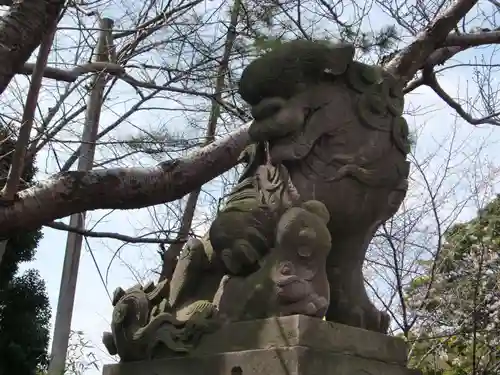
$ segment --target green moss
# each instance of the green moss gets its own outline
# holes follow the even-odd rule
[[[295,40],[279,44],[269,52],[249,64],[242,74],[239,85],[239,93],[245,101],[252,105],[259,103],[264,98],[274,97],[289,98],[309,84],[317,83],[324,79],[326,74],[333,76],[343,74],[354,57],[354,47],[346,44],[330,44],[323,41]]]

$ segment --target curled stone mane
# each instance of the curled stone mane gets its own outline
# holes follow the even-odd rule
[[[255,105],[265,98],[278,97],[287,99],[293,96],[302,89],[305,84],[311,85],[322,82],[326,77],[340,75],[344,73],[349,65],[353,60],[355,50],[353,46],[348,44],[332,44],[322,41],[295,40],[278,45],[274,49],[255,60],[246,67],[239,82],[239,93],[244,100],[251,105]]]

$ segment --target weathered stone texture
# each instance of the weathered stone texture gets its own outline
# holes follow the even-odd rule
[[[127,291],[118,290],[110,332],[104,340],[110,353],[119,355],[123,363],[145,359],[204,354],[215,360],[216,353],[206,351],[238,340],[229,329],[240,332],[255,326],[254,333],[263,332],[253,320],[300,314],[379,333],[387,333],[390,321],[388,313],[379,310],[368,297],[363,277],[363,265],[369,244],[377,228],[398,211],[407,191],[409,167],[407,157],[410,147],[407,124],[403,116],[404,99],[401,82],[381,67],[368,65],[353,60],[355,48],[351,45],[298,40],[283,44],[250,63],[243,72],[239,84],[239,93],[251,107],[254,120],[248,131],[252,142],[239,159],[247,165],[203,239],[190,239],[183,250],[170,280],[164,280],[161,286],[137,287]],[[337,336],[328,325],[313,328],[295,327],[295,349],[283,349],[299,363],[311,353],[333,353]],[[369,333],[354,330],[340,335],[345,349],[336,352],[364,352],[372,337]],[[267,349],[259,346],[259,339],[244,341],[246,348],[225,347],[224,359],[245,355],[234,351]],[[398,351],[383,349],[379,338],[371,352],[394,354]],[[225,327],[211,336],[203,337],[220,326]],[[321,337],[326,346],[320,346],[314,336]],[[227,325],[244,321],[241,326]]]
[[[310,317],[295,315],[293,316],[227,324],[215,332],[204,336],[195,350],[186,357],[167,358],[149,361],[132,362],[106,366],[102,375],[276,375],[419,375],[418,371],[405,368],[407,355],[406,344],[400,339],[374,332],[333,323]]]

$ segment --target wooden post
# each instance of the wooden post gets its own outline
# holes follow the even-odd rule
[[[214,141],[216,133],[216,127],[221,111],[222,93],[225,84],[225,80],[229,67],[229,63],[231,55],[237,35],[236,30],[238,18],[242,4],[241,0],[234,0],[231,10],[230,17],[230,22],[224,48],[223,56],[218,68],[213,99],[205,137],[204,147]],[[181,224],[177,238],[179,240],[187,238],[191,229],[198,198],[201,192],[201,188],[190,193],[187,200],[185,209],[182,217]],[[184,243],[180,242],[170,245],[168,250],[163,252],[162,257],[162,268],[160,277],[160,281],[171,278],[175,269],[178,257],[183,249]]]
[[[67,241],[55,322],[48,375],[60,375],[64,373],[66,357],[69,340],[74,302],[83,236],[69,231]],[[86,117],[77,169],[81,171],[92,170],[95,151],[95,144],[97,135],[105,85],[105,72],[96,73],[92,80],[91,92],[88,99]],[[99,25],[101,29],[94,59],[96,61],[109,61],[109,55],[107,39],[113,26],[113,21],[108,18],[102,18]],[[70,226],[83,229],[85,221],[85,212],[71,215],[70,220]]]

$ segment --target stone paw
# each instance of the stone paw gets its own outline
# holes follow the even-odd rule
[[[351,304],[345,300],[332,304],[327,314],[327,320],[372,331],[386,334],[389,328],[390,318],[386,312],[380,311],[370,303],[361,305],[357,304]]]
[[[258,252],[248,241],[241,239],[235,241],[231,248],[222,250],[221,254],[221,258],[227,270],[233,275],[242,275],[250,273],[257,268],[260,256]]]
[[[297,302],[282,306],[281,313],[282,316],[292,315],[297,314],[304,315],[321,318],[324,316],[328,307],[328,301],[323,297],[318,296],[317,294],[313,294],[302,300]]]
[[[304,299],[313,292],[312,288],[311,283],[294,275],[287,276],[283,276],[276,280],[275,281],[276,292],[278,299],[284,303],[294,303],[300,301]]]
[[[385,334],[387,333],[389,327],[390,319],[389,315],[385,312],[379,310],[370,304],[369,306],[359,308],[362,315],[362,323],[361,327],[367,330],[373,331]]]
[[[275,280],[275,285],[277,297],[280,304],[280,312],[283,316],[297,314],[323,318],[329,306],[328,300],[314,292],[311,281],[305,280],[295,275],[282,275],[281,277]]]
[[[370,325],[366,329],[386,334],[388,331],[390,323],[390,317],[388,313],[375,309],[375,313],[374,311],[372,317],[374,318]]]

